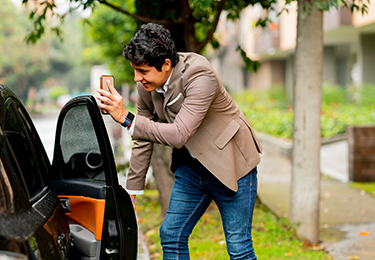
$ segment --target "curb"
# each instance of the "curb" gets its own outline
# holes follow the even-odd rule
[[[257,132],[256,131],[256,135],[259,140],[261,144],[263,144],[267,146],[272,146],[272,149],[282,155],[290,159],[292,157],[292,153],[293,145],[292,140],[278,138],[265,133]],[[329,144],[347,139],[347,135],[345,132],[344,134],[340,134],[335,136],[329,137],[325,137],[321,138],[321,145],[324,145]]]

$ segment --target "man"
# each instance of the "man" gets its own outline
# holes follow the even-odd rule
[[[257,189],[257,166],[260,161],[261,147],[249,123],[225,89],[207,59],[195,53],[177,53],[169,31],[159,25],[150,23],[142,26],[124,49],[123,54],[134,69],[134,79],[137,83],[137,112],[135,116],[125,109],[122,98],[110,83],[108,83],[111,93],[99,90],[100,107],[109,111],[114,120],[126,127],[134,140],[127,184],[127,189],[134,203],[135,196],[143,193],[146,171],[149,166],[153,149],[153,143],[159,143],[173,147],[172,162],[171,168],[175,176],[175,180],[167,213],[160,230],[161,243],[163,248],[163,259],[189,259],[188,238],[197,222],[202,216],[213,199],[217,205],[221,214],[227,245],[227,250],[231,259],[256,259],[252,243],[251,230],[252,218]]]

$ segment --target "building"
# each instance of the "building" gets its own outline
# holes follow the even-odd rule
[[[261,17],[266,17],[264,11],[258,6],[251,6],[243,10],[240,20],[234,23],[226,21],[224,17],[220,21],[216,35],[223,47],[212,55],[210,59],[215,68],[219,73],[225,86],[232,91],[236,92],[246,88],[267,88],[271,86],[283,86],[291,93],[293,82],[293,64],[294,50],[296,46],[297,20],[297,2],[285,6],[284,1],[279,1],[278,11],[268,13],[271,21],[266,28],[255,27],[254,23]],[[370,0],[368,13],[363,15],[359,12],[350,13],[350,9],[344,7],[334,8],[324,13],[324,58],[323,79],[324,83],[339,85],[345,87],[351,85],[375,84],[375,6],[375,0]],[[257,73],[245,71],[243,62],[237,49],[238,44],[243,48],[251,59],[257,60],[262,64]],[[280,16],[276,14],[285,7]]]

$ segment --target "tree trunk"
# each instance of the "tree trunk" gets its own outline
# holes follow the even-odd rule
[[[153,19],[159,19],[161,23],[170,31],[176,47],[177,51],[182,52],[190,51],[194,52],[198,52],[199,48],[199,43],[196,38],[194,26],[195,21],[192,15],[192,11],[189,6],[189,2],[186,0],[162,0],[158,1],[140,0],[136,0],[136,11],[139,15]],[[174,22],[177,20],[182,20],[179,22]],[[153,9],[153,13],[149,11]],[[139,22],[139,26],[143,23]]]
[[[320,193],[320,156],[321,134],[321,104],[323,45],[323,13],[316,8],[311,6],[311,2],[307,0],[299,0],[297,34],[297,42],[295,55],[294,106],[292,169],[290,218],[292,223],[296,225],[298,235],[306,239],[311,243],[317,243],[319,239],[319,215]],[[307,13],[302,10],[306,7]]]

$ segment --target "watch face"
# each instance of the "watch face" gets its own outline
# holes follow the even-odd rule
[[[129,111],[126,117],[129,121],[133,121],[135,116],[135,115],[130,112]]]

